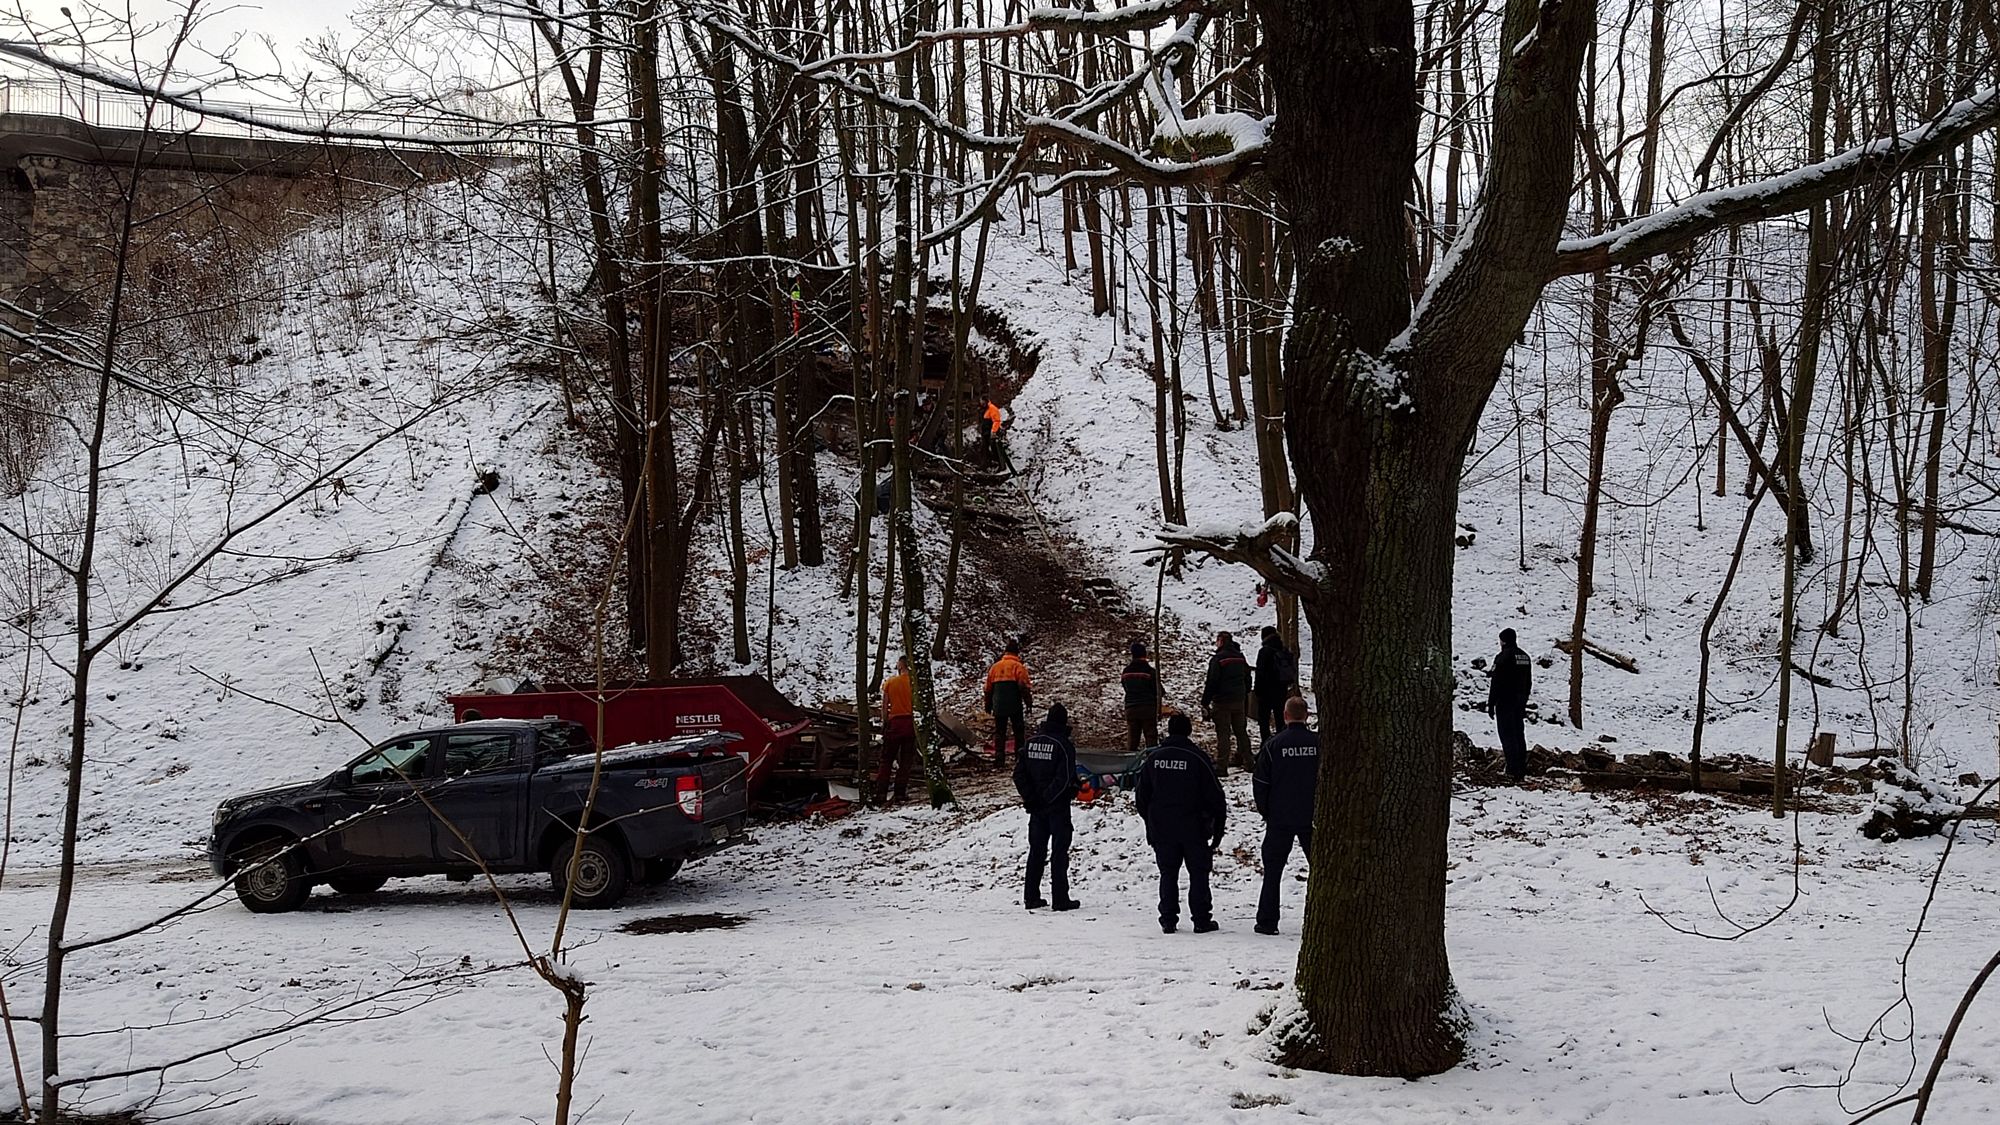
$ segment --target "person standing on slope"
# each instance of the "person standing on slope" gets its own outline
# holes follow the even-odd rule
[[[1131,659],[1121,674],[1127,735],[1127,754],[1133,754],[1142,748],[1149,748],[1159,744],[1158,720],[1163,691],[1157,671],[1147,658],[1147,647],[1142,641],[1133,641],[1129,650]]]
[[[1179,874],[1184,866],[1189,875],[1188,908],[1196,934],[1216,931],[1210,885],[1213,852],[1220,846],[1228,810],[1221,785],[1207,758],[1191,743],[1192,722],[1183,714],[1170,717],[1168,738],[1147,758],[1140,771],[1135,804],[1146,825],[1147,841],[1153,847],[1160,874],[1159,919],[1163,933],[1176,933],[1180,905]]]
[[[1232,763],[1246,769],[1250,766],[1253,751],[1247,734],[1247,713],[1252,685],[1252,668],[1229,632],[1220,632],[1217,636],[1216,650],[1209,663],[1200,703],[1217,728],[1218,751],[1214,761],[1217,774],[1226,775]]]
[[[1066,707],[1060,701],[1052,706],[1033,737],[1019,751],[1012,779],[1029,818],[1024,905],[1029,911],[1051,904],[1040,896],[1045,863],[1049,869],[1054,911],[1076,910],[1081,904],[1069,896],[1068,876],[1069,846],[1072,838],[1071,801],[1078,789],[1077,766]]]
[[[1320,761],[1320,744],[1317,735],[1307,727],[1308,707],[1304,698],[1295,696],[1284,702],[1285,727],[1264,743],[1257,756],[1253,772],[1252,791],[1254,803],[1266,826],[1262,845],[1263,881],[1255,926],[1257,934],[1276,935],[1279,912],[1281,879],[1295,839],[1310,863],[1312,828]]]
[[[1516,644],[1516,632],[1509,627],[1499,633],[1501,648],[1489,673],[1489,705],[1495,717],[1504,754],[1506,775],[1517,783],[1525,777],[1527,766],[1527,750],[1524,730],[1525,710],[1531,691],[1532,658]]]
[[[989,668],[985,690],[985,709],[995,720],[994,749],[994,764],[1002,767],[1005,763],[1007,742],[1006,733],[1011,723],[1015,735],[1014,744],[1017,750],[1027,741],[1025,716],[1032,703],[1032,696],[1029,671],[1019,657],[1019,644],[1017,640],[1010,640],[1006,643],[1004,655]]]
[[[1298,681],[1297,657],[1285,645],[1277,628],[1268,625],[1263,627],[1261,644],[1255,662],[1253,691],[1261,740],[1270,740],[1275,730],[1282,728],[1285,703]]]
[[[900,803],[907,799],[908,784],[917,760],[917,743],[909,660],[899,656],[897,674],[885,680],[882,687],[885,721],[882,755],[875,780],[876,798],[879,804],[889,800],[889,787],[892,769],[894,773],[893,800]]]

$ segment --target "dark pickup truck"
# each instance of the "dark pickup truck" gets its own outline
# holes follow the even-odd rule
[[[217,807],[208,855],[217,875],[233,878],[238,897],[252,912],[280,912],[300,907],[318,883],[344,894],[370,894],[392,878],[442,874],[460,879],[481,873],[550,872],[560,894],[569,880],[573,852],[597,757],[583,726],[565,721],[490,719],[406,734],[371,750],[322,780],[232,797]],[[632,882],[655,883],[671,879],[685,861],[743,840],[749,799],[744,761],[729,749],[736,736],[717,732],[607,751],[570,893],[573,905],[589,909],[613,906]]]

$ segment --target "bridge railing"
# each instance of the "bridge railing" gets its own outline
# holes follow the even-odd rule
[[[118,90],[73,81],[0,75],[0,113],[56,117],[107,129],[228,136],[280,141],[309,139],[287,130],[310,132],[334,131],[344,143],[362,143],[364,136],[417,145],[441,139],[478,153],[508,153],[527,150],[525,139],[495,137],[495,132],[459,119],[436,115],[337,110],[321,111],[249,103],[203,102],[205,111]]]

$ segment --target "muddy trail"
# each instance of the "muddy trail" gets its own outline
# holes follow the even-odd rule
[[[984,668],[999,656],[1009,638],[1018,638],[1033,680],[1035,718],[1059,701],[1070,710],[1078,746],[1095,749],[1122,748],[1124,740],[1120,678],[1134,639],[1153,647],[1153,604],[1136,605],[1114,581],[1092,567],[1088,553],[1043,523],[1028,497],[1005,470],[969,472],[955,504],[953,483],[941,476],[923,480],[918,497],[944,521],[963,520],[962,569],[945,656],[953,664],[980,672],[971,689],[946,700],[946,707],[967,719],[983,738],[991,735],[980,697]],[[1206,656],[1182,651],[1178,624],[1169,616],[1160,622],[1167,658],[1160,664],[1171,702],[1190,709],[1198,697],[1199,683],[1176,682],[1175,672]]]
[[[1135,599],[1096,564],[1088,547],[1065,537],[1059,525],[1038,509],[1005,451],[982,439],[983,422],[972,422],[961,457],[940,458],[918,469],[918,499],[945,525],[963,524],[961,570],[944,658],[968,674],[968,688],[948,693],[942,707],[966,719],[984,742],[992,730],[981,701],[984,673],[1010,639],[1019,639],[1033,682],[1034,722],[1057,701],[1069,708],[1078,746],[1093,749],[1124,748],[1121,677],[1133,640],[1146,642],[1160,670],[1170,706],[1196,707],[1207,651],[1195,651],[1183,641],[1184,631],[1171,613],[1155,622],[1153,598]],[[965,399],[955,418],[976,421],[990,402],[1006,408],[1039,368],[1039,349],[995,311],[978,306],[966,369]],[[948,365],[950,342],[940,331],[932,357],[941,370]],[[940,418],[950,395],[941,379],[934,385]],[[938,446],[943,446],[949,426],[931,431]],[[941,562],[947,544],[935,546]]]

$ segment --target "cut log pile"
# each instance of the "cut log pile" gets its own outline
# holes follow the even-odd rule
[[[1885,753],[1858,760],[1850,755],[1821,754],[1830,764],[1802,763],[1794,767],[1788,784],[1823,794],[1874,794],[1863,831],[1872,837],[1890,840],[1933,833],[1959,814],[1972,821],[2000,821],[2000,809],[1991,804],[1956,805],[1947,794],[1919,781],[1891,755]],[[1693,772],[1685,756],[1663,751],[1617,754],[1596,745],[1568,752],[1536,745],[1530,748],[1528,773],[1543,784],[1587,791],[1689,792],[1696,788]],[[1703,759],[1699,790],[1765,798],[1773,794],[1774,776],[1769,759],[1733,754]],[[1473,744],[1465,732],[1454,732],[1454,762],[1461,781],[1477,786],[1501,784],[1505,778],[1501,752]],[[1983,781],[1976,773],[1958,777],[1960,788],[1977,788]]]
[[[1534,745],[1529,751],[1528,775],[1587,791],[1636,790],[1683,792],[1695,789],[1695,779],[1686,756],[1662,751],[1619,754],[1596,745],[1570,751]],[[1756,796],[1770,796],[1774,782],[1770,761],[1743,755],[1723,755],[1703,759],[1700,782],[1701,790]],[[1456,735],[1455,763],[1460,773],[1475,784],[1491,784],[1505,776],[1500,751],[1474,745],[1462,732]],[[1806,782],[1821,792],[1854,794],[1870,790],[1877,775],[1871,764],[1810,770]]]

